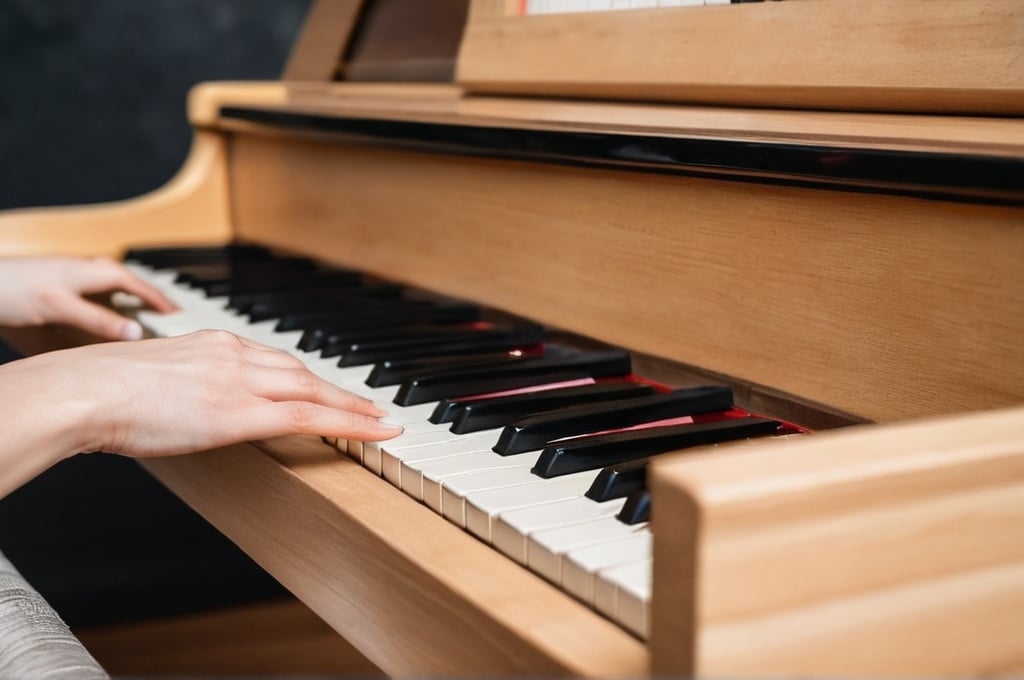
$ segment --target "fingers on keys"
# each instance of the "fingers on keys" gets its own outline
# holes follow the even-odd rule
[[[140,298],[151,308],[159,312],[171,312],[177,309],[176,305],[155,287],[139,278],[126,269],[123,265],[107,258],[94,258],[91,262],[92,270],[86,273],[86,278],[83,282],[87,292],[98,292],[102,290],[120,290]]]

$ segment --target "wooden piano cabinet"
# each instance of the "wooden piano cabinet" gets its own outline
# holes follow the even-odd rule
[[[497,676],[510,675],[635,677],[647,673],[647,648],[639,641],[362,468],[316,438],[288,437],[263,442],[239,445],[194,456],[145,460],[144,466],[229,537],[389,676]]]
[[[1024,409],[1018,408],[888,426],[864,426],[803,437],[721,447],[712,454],[678,455],[656,463],[653,475],[654,579],[651,650],[654,674],[717,677],[927,677],[1015,675],[1024,669]]]

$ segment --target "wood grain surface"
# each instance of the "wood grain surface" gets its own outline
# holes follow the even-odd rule
[[[781,677],[1010,675],[1024,670],[1024,535],[1018,530],[1024,518],[1024,409],[1017,408],[888,426],[864,426],[778,441],[747,442],[658,460],[653,472],[655,554],[652,632],[653,671],[657,674]]]
[[[472,12],[459,59],[457,80],[471,92],[803,108],[1018,114],[1024,112],[1024,69],[1020,68],[1024,47],[1024,7],[1016,0],[885,0],[778,2],[625,11],[506,16],[497,8],[504,0],[476,0],[488,7]]]

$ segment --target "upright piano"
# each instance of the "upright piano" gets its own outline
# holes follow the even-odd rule
[[[658,2],[318,0],[313,6],[281,82],[200,84],[189,96],[188,114],[195,133],[191,154],[176,178],[153,194],[118,203],[0,214],[0,252],[121,256],[129,248],[242,242],[300,255],[543,324],[577,343],[628,348],[635,373],[671,386],[726,385],[741,409],[797,425],[811,434],[742,441],[655,457],[649,475],[653,541],[649,598],[614,587],[596,609],[456,526],[351,457],[348,443],[299,437],[244,443],[193,456],[145,461],[144,466],[236,543],[385,673],[396,675],[966,676],[1024,672],[1024,118],[1024,7],[1016,0],[797,0],[777,2]],[[19,338],[34,351],[74,340],[55,330]]]

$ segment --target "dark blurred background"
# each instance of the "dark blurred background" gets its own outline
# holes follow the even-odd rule
[[[288,51],[310,0],[0,0],[0,208],[102,201],[128,197],[160,186],[180,165],[188,148],[189,132],[185,117],[185,94],[194,83],[207,80],[279,78]]]
[[[0,209],[106,201],[129,197],[158,187],[173,175],[187,154],[190,134],[185,115],[185,97],[192,84],[208,80],[277,79],[310,0],[0,0]],[[128,459],[93,454],[68,460],[0,502],[0,548],[74,628],[196,611],[281,595],[279,587],[219,534]]]

